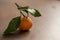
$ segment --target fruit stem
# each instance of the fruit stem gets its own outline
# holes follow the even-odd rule
[[[20,9],[20,12],[23,16],[27,18],[22,12]]]
[[[29,13],[27,13],[27,19],[29,17]]]

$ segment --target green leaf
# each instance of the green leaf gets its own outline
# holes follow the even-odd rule
[[[18,9],[25,10],[29,8],[28,6],[23,6],[25,7],[21,7]]]
[[[39,11],[35,9],[30,8],[27,10],[30,14],[31,13],[32,16],[37,17],[41,16],[40,12]]]
[[[18,16],[20,17],[16,17],[11,20],[7,28],[4,33],[4,34],[8,34],[12,32],[16,31],[20,23],[20,18],[22,17]]]
[[[40,12],[38,10],[31,8],[27,7],[29,6],[23,6],[25,7],[19,6],[16,2],[16,5],[19,11],[20,10],[21,10],[27,13],[29,12],[32,16],[37,17],[41,16]]]
[[[18,5],[16,2],[15,5],[16,5],[18,10],[22,10],[25,11],[30,7],[28,6],[23,6],[23,7]]]

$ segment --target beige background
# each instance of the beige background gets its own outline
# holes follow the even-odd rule
[[[53,0],[55,1],[51,0],[0,0],[0,40],[60,40],[60,1],[59,1]],[[16,7],[14,3],[15,3],[15,2],[22,6],[26,5],[25,6],[27,5],[33,8],[35,8],[39,10],[42,16],[37,18],[34,17],[30,15],[30,17],[31,17],[33,21],[33,25],[31,29],[30,28],[30,32],[28,32],[21,34],[12,35],[7,37],[3,37],[2,35],[5,29],[6,29],[9,22],[12,18],[18,16],[19,14],[19,12]]]

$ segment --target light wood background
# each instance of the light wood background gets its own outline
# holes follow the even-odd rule
[[[58,0],[59,1],[53,0],[0,0],[0,40],[60,40],[60,1]],[[16,7],[14,3],[15,3],[15,2],[22,6],[26,6],[27,5],[33,8],[35,8],[39,10],[42,16],[37,18],[34,17],[30,15],[30,16],[33,21],[33,25],[29,32],[24,33],[20,34],[17,33],[17,34],[5,37],[2,36],[2,35],[4,31],[7,27],[10,20],[14,17],[18,16],[19,14],[19,12]]]

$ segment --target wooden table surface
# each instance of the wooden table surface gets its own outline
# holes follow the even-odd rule
[[[46,0],[45,1],[35,0],[0,0],[0,40],[60,40],[60,1],[54,1],[50,0],[46,1]],[[15,3],[15,2],[22,6],[26,6],[27,5],[31,7],[35,8],[39,10],[42,16],[40,17],[36,17],[36,18],[30,15],[31,18],[33,22],[33,25],[29,32],[21,33],[16,33],[16,34],[4,37],[2,35],[5,29],[6,29],[9,22],[12,18],[18,16],[19,14],[19,12],[16,7],[14,3]]]

